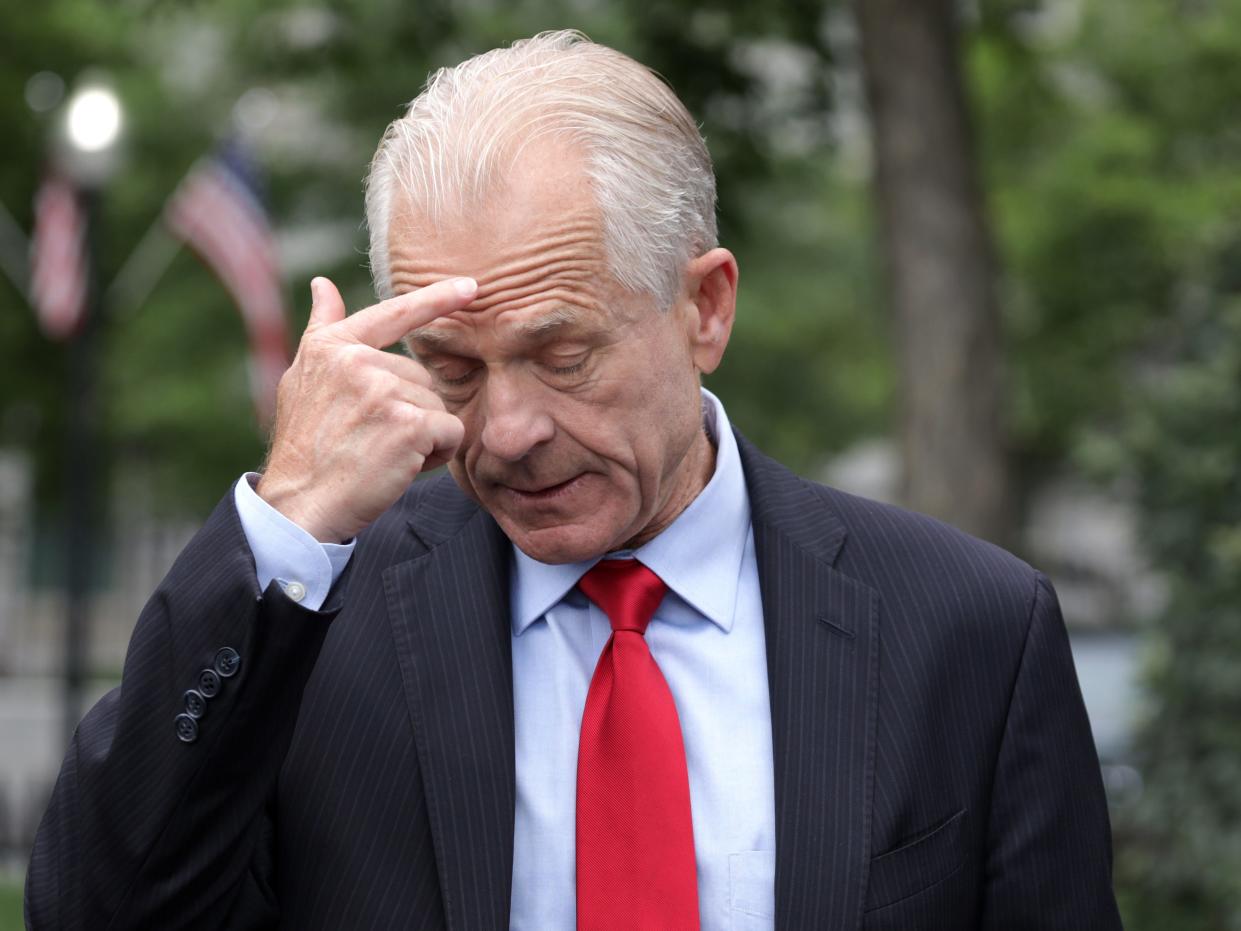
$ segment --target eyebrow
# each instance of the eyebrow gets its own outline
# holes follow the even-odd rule
[[[579,311],[566,306],[559,306],[535,319],[518,324],[514,329],[518,339],[524,342],[533,342],[565,329],[582,321],[584,315]]]
[[[534,343],[546,340],[555,334],[582,322],[584,316],[581,311],[567,306],[559,306],[534,319],[517,324],[513,329],[514,336],[522,343]],[[445,350],[458,339],[455,333],[437,327],[435,323],[431,323],[410,332],[406,338],[411,347],[416,344],[426,350]]]

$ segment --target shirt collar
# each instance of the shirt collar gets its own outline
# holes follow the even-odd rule
[[[749,503],[737,445],[721,402],[703,387],[702,394],[704,427],[716,448],[715,470],[709,482],[687,508],[660,534],[630,554],[652,569],[680,598],[727,633],[731,630],[739,576],[750,522]],[[515,563],[511,583],[511,618],[514,635],[519,635],[561,601],[598,559],[555,565],[540,563],[513,546]]]

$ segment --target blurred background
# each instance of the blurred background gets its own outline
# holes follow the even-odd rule
[[[1012,549],[1051,575],[1061,597],[1112,803],[1118,892],[1129,929],[1241,929],[1241,188],[1241,0],[783,0],[460,2],[222,0],[212,3],[56,0],[0,6],[0,595],[0,929],[21,927],[21,885],[30,844],[74,722],[119,677],[128,635],[144,601],[187,539],[240,473],[262,463],[272,386],[306,322],[311,275],[332,276],[353,309],[371,303],[360,183],[379,136],[434,68],[547,28],[576,27],[658,69],[701,121],[718,169],[722,236],[743,269],[738,323],[725,365],[708,383],[751,439],[811,478],[932,513]]]

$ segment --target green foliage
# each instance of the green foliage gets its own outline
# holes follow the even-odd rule
[[[23,909],[23,890],[21,884],[5,881],[0,883],[0,931],[20,931],[24,928]]]
[[[990,195],[1006,267],[1005,292],[1017,448],[1026,476],[1066,457],[1118,487],[1134,489],[1142,517],[1141,543],[1170,586],[1168,607],[1147,622],[1149,715],[1139,734],[1137,765],[1146,782],[1142,799],[1115,812],[1118,888],[1128,927],[1139,929],[1241,929],[1241,523],[1241,263],[1241,139],[1234,114],[1241,87],[1241,2],[1172,3],[1155,0],[1046,5],[1033,17],[1031,4],[993,1],[984,6],[969,58]]]
[[[1021,470],[1033,474],[1079,450],[1095,431],[1114,431],[1122,418],[1137,365],[1161,339],[1178,303],[1216,273],[1215,265],[1236,248],[1241,199],[1234,103],[1241,90],[1241,24],[1237,3],[1176,4],[1147,0],[1118,4],[1100,0],[1044,5],[1040,17],[1031,16],[1032,3],[988,2],[968,55],[988,188],[1005,267],[1004,298],[1013,399],[1013,442]]]
[[[839,448],[852,439],[877,432],[888,416],[894,389],[883,316],[875,312],[875,264],[870,247],[867,190],[837,175],[825,163],[807,171],[789,165],[779,181],[744,192],[739,205],[750,219],[749,234],[737,248],[742,283],[732,347],[720,371],[706,382],[726,403],[732,419],[773,455],[800,468],[811,469],[826,449]],[[807,191],[823,193],[808,200]]]
[[[1155,699],[1142,729],[1138,764],[1145,778],[1145,791],[1133,810],[1121,812],[1119,875],[1137,905],[1134,928],[1162,928],[1143,917],[1151,910],[1179,908],[1206,929],[1241,929],[1241,490],[1236,476],[1241,450],[1241,294],[1234,293],[1184,319],[1173,349],[1178,360],[1164,368],[1136,403],[1122,449],[1145,516],[1144,536],[1156,565],[1168,573],[1169,604],[1148,630],[1147,684]]]
[[[1241,1],[980,0],[962,42],[988,199],[1000,251],[1015,464],[1023,487],[1068,457],[1136,487],[1146,519],[1142,537],[1171,585],[1169,609],[1151,623],[1151,714],[1140,741],[1147,792],[1134,811],[1117,813],[1118,882],[1129,928],[1239,929],[1241,919],[1241,490],[1236,477],[1241,451],[1241,127]],[[428,70],[543,29],[575,26],[657,68],[700,118],[718,167],[723,241],[740,256],[742,287],[737,325],[727,360],[707,384],[724,398],[736,423],[769,451],[804,470],[863,435],[888,432],[893,382],[866,182],[843,166],[826,141],[834,81],[822,21],[830,2],[578,3],[556,0],[503,4],[345,0],[321,7],[291,0],[105,4],[64,0],[35,7],[0,6],[0,123],[6,131],[0,198],[26,229],[50,121],[25,107],[22,90],[31,73],[52,69],[71,83],[90,67],[108,70],[127,104],[125,166],[104,198],[100,276],[111,282],[189,167],[230,127],[235,102],[253,88],[271,93],[280,124],[263,145],[274,223],[289,232],[329,223],[354,232],[288,283],[296,333],[306,319],[305,281],[315,272],[336,279],[351,308],[369,302],[360,181],[382,129],[420,89]],[[195,258],[181,253],[141,306],[110,306],[100,396],[107,457],[155,491],[166,510],[202,514],[264,451],[246,390],[244,333],[226,293]],[[39,507],[48,515],[59,505],[65,359],[61,348],[44,341],[18,291],[0,282],[0,444],[29,448],[37,462]],[[758,68],[775,53],[811,63],[809,83],[771,93]],[[790,126],[800,130],[801,148],[780,143]]]
[[[49,123],[23,106],[23,83],[38,70],[54,70],[70,84],[89,65],[107,69],[127,106],[124,168],[110,185],[103,202],[100,278],[111,282],[188,169],[233,124],[235,103],[254,88],[269,94],[278,112],[275,127],[260,135],[275,226],[292,233],[320,224],[355,230],[321,261],[288,282],[297,334],[305,323],[307,280],[314,273],[332,276],[353,308],[370,302],[360,181],[384,127],[418,91],[430,69],[543,29],[574,26],[656,67],[702,120],[718,168],[723,241],[741,255],[743,288],[737,338],[712,386],[726,398],[739,425],[773,452],[804,468],[886,421],[890,379],[880,321],[873,315],[870,246],[862,185],[841,176],[829,156],[825,129],[831,97],[818,5],[788,0],[757,7],[734,0],[664,7],[629,2],[590,8],[551,0],[507,6],[353,0],[322,7],[292,1],[229,0],[213,4],[52,5],[34,16],[15,8],[0,16],[0,115],[14,140],[0,173],[0,197],[26,226]],[[140,306],[109,306],[100,395],[106,455],[120,475],[136,475],[164,509],[202,515],[240,471],[260,463],[265,442],[254,422],[245,379],[245,336],[224,290],[195,258],[183,252]],[[54,516],[61,494],[64,362],[61,349],[44,341],[17,292],[0,289],[0,335],[9,364],[0,368],[0,444],[25,446],[36,453],[40,510]],[[810,80],[796,93],[769,94],[753,61],[772,54],[764,42],[811,63]],[[798,153],[781,152],[778,130],[792,122],[817,129]]]

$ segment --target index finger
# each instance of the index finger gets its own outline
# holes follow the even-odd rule
[[[332,329],[341,335],[379,349],[383,349],[398,342],[407,333],[443,315],[465,307],[477,293],[477,284],[473,278],[459,277],[443,280],[417,290],[390,298],[357,312],[333,325]]]

